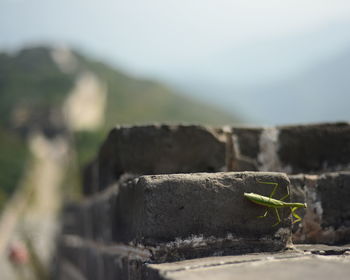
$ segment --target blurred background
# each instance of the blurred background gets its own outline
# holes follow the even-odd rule
[[[48,268],[53,255],[61,201],[80,198],[80,174],[86,164],[91,161],[111,127],[118,124],[138,124],[155,122],[180,123],[197,123],[215,125],[278,125],[315,122],[348,121],[350,114],[350,2],[345,0],[287,0],[283,1],[271,0],[176,0],[102,0],[98,1],[86,0],[0,0],[0,263],[1,279],[48,279]]]

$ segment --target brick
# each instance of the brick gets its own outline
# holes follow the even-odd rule
[[[259,171],[258,157],[260,152],[260,139],[263,128],[243,127],[233,127],[230,132],[227,132],[226,145],[226,154],[227,170],[236,171]]]
[[[82,175],[82,184],[83,186],[82,191],[85,196],[91,195],[98,192],[98,187],[99,183],[98,182],[98,164],[97,160],[94,160],[88,164],[87,165],[83,170]]]
[[[291,222],[289,218],[290,210],[286,209],[279,210],[283,222],[275,228],[271,226],[277,221],[273,211],[265,220],[256,218],[264,213],[265,208],[250,202],[243,196],[244,192],[252,192],[269,196],[273,186],[259,183],[256,179],[278,182],[280,185],[274,197],[279,198],[286,194],[289,182],[287,176],[281,173],[245,172],[229,172],[227,173],[207,173],[151,175],[129,178],[79,204],[77,217],[86,217],[79,221],[83,230],[79,236],[107,244],[118,243],[131,244],[135,246],[144,246],[153,252],[152,260],[157,262],[199,257],[216,254],[221,255],[260,251],[272,251],[279,250],[287,246],[290,238]],[[87,225],[83,221],[90,221]]]
[[[290,176],[291,184],[292,200],[304,201],[308,204],[308,208],[299,212],[303,218],[302,223],[295,225],[293,229],[293,241],[296,243],[314,243],[337,244],[342,244],[350,242],[350,205],[347,200],[350,196],[350,172],[349,171],[337,172],[325,173],[321,175],[296,175]]]
[[[91,216],[91,206],[86,203],[69,202],[65,204],[63,211],[62,232],[65,234],[76,235],[88,238],[92,238],[93,232],[92,225],[93,227]]]
[[[232,128],[228,134],[227,142],[228,160],[227,164],[228,170],[237,171],[247,170],[285,172],[291,174],[303,173],[307,174],[327,172],[342,170],[349,170],[350,166],[350,125],[347,123],[324,123],[324,124],[289,126],[282,126],[266,128]]]
[[[98,156],[98,170],[97,178],[98,186],[86,185],[86,193],[89,193],[96,189],[101,190],[116,182],[122,174],[129,173],[142,175],[180,173],[203,172],[215,172],[222,171],[225,166],[225,138],[222,130],[191,125],[187,126],[183,125],[176,126],[164,125],[159,126],[153,125],[148,126],[118,127],[112,130],[107,139],[102,146]]]
[[[315,172],[334,171],[342,169],[349,169],[350,159],[350,125],[347,123],[336,123],[326,124],[295,126],[291,126],[279,127],[279,148],[278,153],[282,166],[288,167],[291,171],[290,173],[306,173]]]
[[[281,186],[277,189],[276,197],[281,197],[286,194],[289,181],[285,174],[277,173],[261,173],[247,172],[233,173],[203,173],[142,176],[121,187],[116,201],[114,231],[113,239],[117,242],[128,243],[156,248],[154,255],[155,260],[188,258],[216,254],[240,253],[250,251],[270,251],[279,250],[285,247],[289,241],[291,222],[289,218],[289,209],[280,211],[283,221],[279,226],[271,227],[276,221],[274,213],[265,219],[258,219],[257,216],[262,215],[265,208],[252,203],[242,196],[244,192],[253,192],[268,196],[272,190],[271,185],[258,183],[256,179],[278,182]]]
[[[115,245],[106,246],[105,244],[91,241],[75,236],[66,236],[62,236],[60,240],[60,253],[59,262],[56,269],[56,280],[65,280],[67,276],[75,280],[73,277],[81,277],[75,279],[100,280],[106,280],[123,279],[138,280],[142,279],[142,264],[150,259],[150,254],[147,250],[134,248],[129,246],[113,244]]]
[[[96,196],[92,199],[87,201],[86,203],[91,210],[91,214],[90,218],[92,222],[92,239],[98,242],[103,242],[107,244],[113,242],[113,226],[115,214],[115,200],[118,195],[119,191],[119,185],[115,184],[100,195]]]

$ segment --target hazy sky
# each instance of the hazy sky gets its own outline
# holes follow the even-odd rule
[[[284,80],[292,80],[310,67],[316,67],[321,60],[333,59],[350,48],[350,0],[344,0],[123,0],[0,0],[0,49],[10,50],[31,44],[52,43],[72,46],[114,65],[132,74],[164,80],[178,87],[183,91],[211,103],[215,103],[229,110],[236,110],[244,112],[257,122],[266,123],[336,120],[350,118],[348,110],[339,111],[337,102],[345,97],[330,99],[315,98],[309,107],[301,108],[302,101],[292,94],[276,93],[291,100],[288,106],[299,113],[285,114],[283,106],[276,104],[275,93],[267,91],[262,100],[282,110],[261,110],[261,96],[241,93],[237,88],[254,86],[258,93],[262,86],[277,83]],[[335,114],[331,119],[324,108],[334,102],[331,114]]]
[[[307,30],[311,30],[331,22],[350,18],[350,0],[264,0],[143,0],[102,0],[98,1],[82,0],[0,0],[0,48],[7,48],[29,43],[53,41],[75,45],[104,58],[110,58],[126,67],[140,72],[149,71],[157,71],[169,63],[179,64],[197,61],[230,48],[239,47],[264,39]]]

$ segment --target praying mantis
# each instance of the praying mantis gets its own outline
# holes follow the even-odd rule
[[[244,193],[244,197],[245,197],[253,203],[267,207],[266,211],[262,216],[258,216],[258,218],[263,218],[267,217],[268,211],[272,208],[275,210],[277,221],[273,226],[274,226],[278,225],[281,221],[280,216],[277,208],[281,208],[290,207],[292,215],[297,219],[293,221],[293,224],[297,222],[301,221],[301,217],[294,212],[299,208],[306,208],[307,204],[306,203],[284,202],[283,200],[287,198],[290,194],[289,195],[289,190],[287,187],[288,193],[279,200],[272,198],[276,191],[278,186],[278,183],[274,182],[267,182],[256,179],[259,183],[265,184],[274,185],[274,187],[269,197],[264,196],[254,193]]]

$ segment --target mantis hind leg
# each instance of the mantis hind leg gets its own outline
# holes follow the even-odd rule
[[[273,208],[275,209],[276,216],[277,218],[277,222],[271,226],[275,226],[278,225],[281,221],[277,208]]]
[[[271,226],[275,226],[278,225],[281,221],[278,210],[276,209],[278,208],[274,208],[276,214],[277,220],[277,222]],[[257,218],[266,218],[268,214],[268,212],[270,209],[268,208],[262,216],[257,216]]]
[[[274,185],[274,187],[269,197],[270,198],[272,198],[276,191],[278,186],[278,183],[274,182],[271,182],[261,181],[258,179],[255,180],[258,182],[264,184]]]
[[[290,196],[290,192],[288,186],[287,187],[287,194],[280,199],[280,201],[282,201],[288,197]]]
[[[301,221],[301,217],[294,212],[299,208],[295,207],[291,209],[291,211],[292,215],[297,219],[295,220],[294,220],[292,224],[296,223],[300,221]]]

